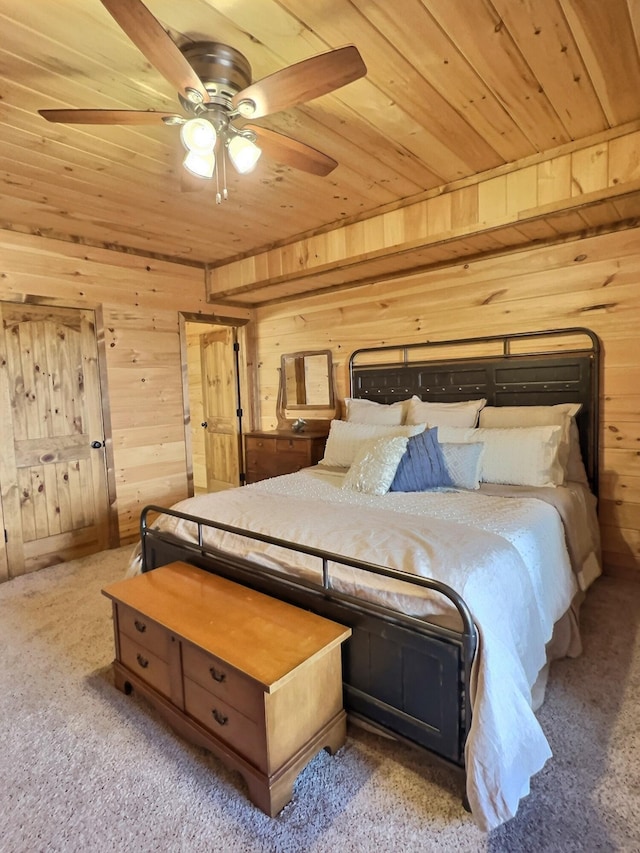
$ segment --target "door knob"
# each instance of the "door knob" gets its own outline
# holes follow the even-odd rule
[[[208,423],[207,421],[203,421],[201,424],[201,425],[203,428],[207,428],[208,427]]]
[[[102,447],[104,443],[105,442],[97,441],[99,440],[95,440],[91,442],[91,447],[94,449],[98,449]]]

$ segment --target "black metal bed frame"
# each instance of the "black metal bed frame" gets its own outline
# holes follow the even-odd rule
[[[488,406],[550,405],[571,402],[583,404],[577,418],[582,454],[592,491],[598,495],[600,344],[596,334],[583,327],[467,338],[463,339],[358,349],[351,356],[349,363],[351,396],[390,404],[414,394],[424,400],[446,402],[486,398]],[[425,359],[424,354],[456,348],[485,348],[485,352],[472,356]],[[366,363],[367,356],[397,353],[401,358],[394,363],[384,362]],[[540,349],[539,343],[562,340],[565,348],[558,350]],[[521,346],[530,340],[535,348],[525,351]],[[568,346],[571,338],[578,340],[578,345]],[[512,351],[515,344],[521,347],[516,353]]]
[[[466,604],[454,590],[436,581],[409,576],[395,570],[308,547],[157,506],[147,506],[141,516],[143,572],[177,560],[183,560],[352,627],[352,637],[343,646],[343,676],[345,707],[351,716],[362,718],[374,727],[424,749],[457,769],[464,770],[464,748],[471,721],[469,686],[477,633]],[[548,331],[356,350],[350,360],[351,396],[389,403],[416,394],[426,400],[450,402],[485,397],[490,405],[536,405],[579,401],[583,406],[578,418],[584,463],[594,494],[598,493],[599,341],[589,329],[573,328]],[[342,565],[394,579],[444,595],[458,611],[462,628],[454,630],[346,595],[333,587],[331,564]],[[206,528],[210,527],[313,555],[320,561],[322,582],[314,583],[269,569],[206,545]],[[156,512],[193,522],[194,538],[188,541],[155,527]],[[424,352],[480,346],[490,349],[498,345],[501,351],[457,358],[447,353],[444,358],[424,358]],[[521,352],[524,340],[551,342],[551,349]],[[581,346],[567,346],[567,340],[575,337],[584,340]],[[402,358],[390,364],[387,357],[395,350]],[[512,354],[512,345],[517,341],[519,351]]]

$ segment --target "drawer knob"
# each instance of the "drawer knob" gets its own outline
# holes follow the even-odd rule
[[[138,632],[143,633],[146,631],[146,624],[136,619],[134,622],[135,627]]]
[[[149,661],[145,658],[139,653],[138,653],[136,658],[139,665],[143,668],[147,668],[149,663]]]
[[[217,709],[215,707],[212,711],[212,715],[214,719],[218,724],[222,726],[228,723],[228,716],[225,715]]]
[[[216,682],[221,683],[226,680],[226,674],[223,672],[218,670],[213,666],[209,669],[211,676]]]

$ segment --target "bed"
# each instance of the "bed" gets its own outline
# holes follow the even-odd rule
[[[189,499],[169,508],[150,506],[142,512],[140,559],[143,572],[179,559],[225,576],[350,626],[353,635],[343,648],[344,700],[350,717],[385,734],[422,749],[464,775],[464,799],[481,829],[488,830],[513,817],[534,776],[552,754],[534,712],[542,701],[550,660],[580,653],[579,607],[589,586],[600,572],[597,518],[599,340],[589,329],[571,329],[357,350],[350,358],[350,389],[345,418],[332,422],[323,465],[233,490]],[[441,473],[420,491],[410,484],[425,459],[415,449],[436,451]],[[409,487],[396,489],[400,470],[408,474]],[[414,448],[412,467],[405,466]]]

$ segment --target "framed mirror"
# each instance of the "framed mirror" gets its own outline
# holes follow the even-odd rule
[[[286,412],[292,412],[296,418],[302,418],[309,423],[326,420],[328,422],[335,415],[336,405],[336,397],[334,387],[332,357],[330,349],[283,354],[281,358],[278,407],[278,423],[281,428],[292,425]]]
[[[284,379],[284,394],[283,401],[285,409],[328,408],[333,407],[333,384],[331,380],[331,351],[310,351],[283,355],[281,361],[281,375]]]

